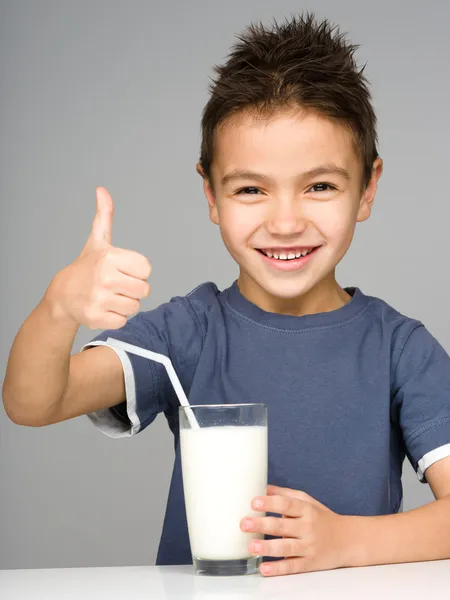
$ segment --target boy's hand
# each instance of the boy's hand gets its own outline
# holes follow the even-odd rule
[[[82,324],[92,329],[118,329],[126,323],[127,317],[139,312],[141,298],[148,296],[150,289],[147,279],[151,272],[151,265],[145,256],[133,251],[112,247],[113,200],[107,190],[100,187],[96,189],[97,207],[91,233],[79,257],[71,264],[58,273],[51,283],[44,297],[44,301],[50,306],[53,315],[57,318],[65,319],[78,325]]]
[[[281,539],[267,540],[252,540],[249,545],[250,553],[257,556],[283,557],[285,560],[262,563],[260,570],[263,575],[272,576],[331,569],[346,566],[344,556],[349,547],[346,537],[347,517],[335,513],[304,492],[268,485],[267,496],[254,498],[252,502],[252,508],[257,511],[281,514],[282,518],[276,517],[244,518],[241,523],[241,529],[246,532],[254,532],[276,536],[281,536]]]

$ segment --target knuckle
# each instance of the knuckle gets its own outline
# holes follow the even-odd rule
[[[276,533],[276,535],[282,535],[285,533],[286,527],[285,523],[285,519],[278,518],[273,516],[272,520],[273,524],[273,528]]]
[[[285,555],[288,556],[297,556],[298,554],[298,550],[297,545],[298,547],[297,541],[293,539],[286,539],[285,542]]]
[[[133,299],[132,299],[130,303],[130,309],[129,307],[130,313],[128,314],[134,314],[138,312],[140,308],[140,304],[139,300]]]
[[[284,509],[286,513],[290,513],[294,507],[294,499],[290,497],[286,497],[285,500],[285,504]]]
[[[113,315],[111,314],[104,318],[102,324],[102,328],[109,329],[118,329],[122,327],[126,322],[126,318],[124,316],[118,315]]]
[[[280,518],[279,521],[279,526],[281,534],[281,535],[286,536],[291,535],[292,531],[292,527],[295,522],[293,519],[287,518]]]
[[[95,330],[103,328],[103,320],[99,318],[97,319],[93,319],[89,321],[86,323],[84,324],[91,330]]]
[[[102,312],[108,310],[108,305],[110,298],[111,294],[107,292],[102,288],[97,291],[92,300],[92,309],[97,315]]]
[[[107,269],[103,269],[100,273],[100,283],[102,287],[109,289],[113,287],[114,282],[114,278],[113,274],[109,268]]]
[[[307,503],[306,502],[303,506],[303,510],[302,511],[304,520],[309,522],[311,521],[313,516],[313,512],[311,508],[311,505]]]
[[[122,327],[127,323],[127,319],[125,316],[117,315],[118,316],[114,319],[114,323],[112,328],[118,329]]]
[[[138,281],[133,287],[133,293],[134,291],[133,297],[135,297],[139,300],[144,298],[148,296],[150,292],[150,285],[145,281]]]
[[[304,518],[302,520],[302,533],[304,537],[311,537],[313,533],[313,528],[312,523],[308,520]]]
[[[147,282],[143,282],[143,292],[142,290],[143,297],[147,297],[150,294],[151,288],[150,284]]]
[[[152,266],[148,259],[144,257],[143,268],[144,275],[144,279],[146,279],[149,277],[150,277],[152,270]]]
[[[90,305],[85,308],[84,312],[84,316],[86,324],[90,329],[92,329],[96,328],[96,323],[98,319],[98,313],[94,306]]]
[[[256,530],[261,533],[265,534],[270,533],[272,525],[271,523],[271,519],[266,517],[266,518],[262,517],[264,518],[258,518],[254,519],[255,528],[257,528]]]

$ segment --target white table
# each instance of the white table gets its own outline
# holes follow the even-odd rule
[[[246,600],[250,599],[277,600],[423,600],[430,597],[437,600],[448,600],[450,596],[450,560],[334,570],[266,579],[259,575],[232,577],[216,577],[194,576],[192,568],[187,566],[169,567],[120,567],[20,570],[0,570],[0,599],[5,600],[151,600],[177,599],[182,600]]]

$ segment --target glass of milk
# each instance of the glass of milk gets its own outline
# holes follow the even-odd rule
[[[180,438],[184,493],[190,542],[195,572],[210,575],[235,575],[256,573],[262,558],[250,555],[248,547],[250,540],[263,537],[258,534],[242,533],[240,523],[245,516],[263,516],[261,512],[255,513],[250,506],[253,497],[266,495],[268,457],[267,408],[265,404],[229,404],[224,405],[194,405],[189,408],[180,407]],[[199,427],[193,427],[193,419],[187,416],[187,410],[192,410]]]

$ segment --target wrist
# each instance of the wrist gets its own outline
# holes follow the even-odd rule
[[[40,310],[43,311],[56,325],[76,330],[78,329],[80,325],[65,309],[63,299],[63,291],[61,290],[60,273],[58,273],[51,282],[46,291],[39,305]]]
[[[342,567],[359,567],[367,565],[367,547],[364,539],[368,538],[364,534],[369,517],[341,515],[341,531],[342,547],[341,551],[342,561]]]

